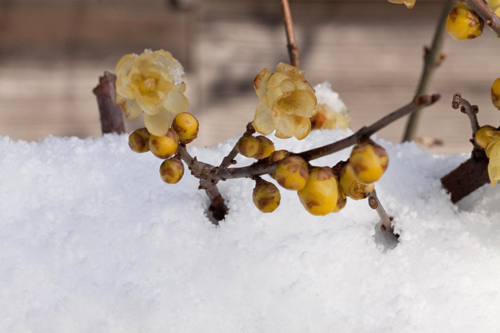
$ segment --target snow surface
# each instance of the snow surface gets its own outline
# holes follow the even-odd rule
[[[194,178],[187,174],[178,185],[166,185],[160,179],[158,169],[161,161],[150,154],[135,154],[128,149],[126,136],[108,135],[97,139],[58,138],[50,137],[36,144],[0,137],[0,332],[67,333],[134,332],[301,332],[500,332],[500,190],[486,185],[458,204],[453,206],[438,179],[466,159],[467,155],[435,156],[411,143],[396,145],[377,139],[389,152],[390,166],[375,188],[388,213],[395,216],[396,228],[401,235],[398,244],[377,229],[378,217],[365,201],[350,201],[342,212],[324,217],[312,217],[301,206],[295,192],[282,190],[282,204],[273,214],[262,214],[252,205],[252,180],[234,180],[221,183],[220,190],[227,199],[230,213],[220,227],[213,227],[206,215],[207,199]],[[349,132],[327,130],[313,132],[303,141],[274,139],[278,148],[299,151],[321,145],[346,136]],[[191,148],[190,153],[209,163],[218,163],[234,144],[235,139],[210,148]],[[350,155],[349,149],[316,161],[315,165],[332,165]],[[238,166],[251,162],[240,157]]]

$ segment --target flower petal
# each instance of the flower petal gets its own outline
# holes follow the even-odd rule
[[[281,62],[276,66],[275,71],[275,72],[279,72],[284,74],[291,78],[296,78],[303,79],[305,74],[304,71],[298,68],[288,64]]]
[[[139,106],[135,99],[127,99],[120,95],[117,95],[117,99],[116,101],[123,111],[128,119],[133,119],[137,117],[142,113],[142,109]]]
[[[311,123],[309,119],[310,118],[295,116],[295,123],[294,136],[299,140],[301,140],[305,138],[310,133],[311,129]]]
[[[260,99],[264,99],[266,96],[266,90],[268,81],[272,74],[267,68],[265,68],[260,72],[258,73],[254,80],[254,88],[257,94]]]
[[[295,125],[295,120],[293,115],[283,114],[279,114],[275,116],[273,115],[274,124],[276,128],[276,131],[275,136],[279,138],[284,139],[290,138],[294,135]]]
[[[275,104],[285,95],[279,86],[278,87],[272,88],[268,88],[267,91],[267,105],[272,109],[273,109]]]
[[[296,90],[287,96],[280,99],[274,106],[274,110],[285,113],[308,118],[311,117],[316,106],[316,99],[315,95],[307,91]]]
[[[136,54],[127,54],[122,57],[118,62],[116,66],[116,75],[119,76],[123,74],[124,75],[128,75],[129,72],[132,67],[137,56]]]
[[[267,85],[267,89],[279,87],[284,80],[288,79],[288,76],[282,73],[278,72],[275,72],[277,73],[272,74],[269,79]]]
[[[273,132],[275,128],[274,125],[273,117],[271,109],[267,105],[265,101],[260,101],[256,109],[253,124],[253,126],[258,133],[265,135],[267,135]]]
[[[488,173],[492,188],[500,179],[500,137],[494,137],[490,139],[490,140],[486,148],[486,153],[489,158],[488,169]]]
[[[162,104],[166,109],[172,113],[176,114],[185,111],[189,106],[189,102],[187,98],[181,93],[173,91],[170,91],[167,95]]]
[[[163,109],[156,115],[145,114],[144,117],[145,126],[150,133],[156,136],[164,136],[168,132],[173,117],[172,114],[165,109]]]

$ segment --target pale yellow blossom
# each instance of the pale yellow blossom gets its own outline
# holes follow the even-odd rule
[[[488,174],[493,188],[500,179],[500,134],[496,134],[491,138],[486,146],[486,154],[489,159],[488,168]]]
[[[180,75],[184,74],[182,66],[169,52],[161,50],[155,51],[147,50],[140,55],[128,54],[122,57],[116,67],[116,74],[117,102],[124,111],[128,119],[132,119],[144,112],[144,119],[147,130],[155,136],[164,136],[169,129],[173,116],[186,110],[190,104],[184,95],[185,85]]]
[[[274,74],[266,69],[262,70],[256,77],[254,81],[254,87],[258,96],[260,101],[256,109],[253,124],[256,131],[262,134],[267,135],[276,130],[275,135],[279,138],[290,138],[293,136],[300,140],[306,137],[309,133],[311,129],[311,124],[309,119],[312,115],[317,103],[314,90],[304,78],[304,71],[290,65],[283,63],[277,65]]]
[[[414,5],[416,1],[417,0],[387,0],[391,3],[400,4],[405,4],[407,8],[412,9]]]

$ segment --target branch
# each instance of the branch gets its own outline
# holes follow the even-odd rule
[[[477,105],[471,105],[467,100],[462,98],[460,93],[455,93],[453,97],[452,104],[452,109],[460,109],[461,112],[467,114],[471,125],[472,131],[472,138],[474,139],[475,135],[479,128],[479,124],[477,118],[477,114],[479,110]]]
[[[236,148],[238,143],[238,141],[228,155],[224,158],[219,167],[220,168],[226,168],[230,165],[235,163],[234,159],[238,153],[237,149]],[[253,126],[252,122],[248,122],[246,132],[241,137],[250,136],[255,133],[255,130]]]
[[[281,0],[284,18],[285,29],[286,33],[287,41],[287,47],[290,59],[291,65],[300,68],[298,47],[296,43],[292,19],[291,12],[288,0]]]
[[[487,5],[483,0],[466,0],[467,3],[472,10],[477,13],[477,15],[482,18],[488,27],[500,37],[500,19]]]
[[[422,96],[417,96],[412,102],[384,117],[368,127],[363,127],[352,135],[342,140],[317,148],[297,154],[307,161],[313,160],[336,152],[365,140],[375,133],[396,120],[415,111],[420,108],[434,104],[441,96],[436,94],[431,96],[426,95]],[[222,169],[216,168],[211,169],[209,177],[215,180],[221,180],[259,176],[265,174],[274,173],[280,161],[269,164],[262,164],[256,163],[247,167]]]
[[[448,14],[455,4],[457,0],[447,0],[441,13],[435,32],[431,48],[425,47],[424,65],[419,84],[415,95],[422,95],[427,93],[430,83],[435,71],[441,64],[445,57],[441,52],[443,45],[445,27]],[[418,110],[412,114],[408,120],[403,138],[403,142],[413,140],[415,136],[421,112],[422,111]]]
[[[393,218],[388,215],[378,198],[375,190],[373,190],[369,195],[368,199],[369,205],[371,208],[376,210],[382,222],[381,230],[385,232],[385,231],[389,231],[393,232],[394,230],[392,226],[392,222]]]
[[[125,133],[125,128],[123,120],[123,112],[119,105],[116,102],[116,90],[115,86],[116,76],[113,74],[105,71],[103,76],[99,77],[99,85],[93,89],[93,93],[96,95],[99,108],[102,133],[104,134],[109,133],[119,133],[117,134]]]

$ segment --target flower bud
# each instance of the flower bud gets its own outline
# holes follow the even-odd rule
[[[179,182],[183,176],[184,172],[184,166],[180,158],[176,157],[171,158],[166,160],[160,165],[160,174],[163,181],[169,184],[174,184]]]
[[[146,128],[142,128],[136,130],[130,134],[128,142],[131,149],[133,151],[137,153],[142,153],[147,152],[150,150],[149,145],[149,139],[150,135]]]
[[[279,151],[275,151],[269,156],[268,161],[271,163],[283,160],[285,158],[290,155],[290,152],[289,152],[285,150],[277,150]],[[275,172],[269,174],[271,178],[275,179],[275,174],[276,174]]]
[[[260,153],[254,158],[259,159],[266,158],[270,156],[275,150],[275,148],[274,144],[271,140],[264,136],[258,136],[256,137],[260,144]]]
[[[178,134],[180,142],[184,144],[187,144],[193,141],[197,137],[199,130],[199,124],[197,119],[191,114],[186,112],[183,112],[176,115],[173,121],[172,126],[173,130]]]
[[[236,146],[237,152],[246,157],[253,158],[260,155],[261,153],[261,146],[260,142],[256,137],[250,136],[244,136],[239,139],[239,140]]]
[[[450,36],[457,40],[461,40],[472,39],[478,37],[482,34],[484,23],[473,10],[469,8],[468,4],[464,2],[460,2],[449,12],[446,23],[446,30]]]
[[[336,178],[338,190],[338,197],[336,206],[332,212],[334,212],[332,213],[338,212],[343,209],[346,205],[347,202],[346,195],[343,190],[340,184],[340,182],[338,176],[335,176]]]
[[[355,175],[360,182],[365,183],[371,183],[377,181],[383,174],[387,168],[389,160],[387,153],[384,148],[376,144],[364,143],[355,146],[352,151],[350,156],[349,163]]]
[[[302,204],[307,211],[313,215],[326,215],[334,211],[337,205],[338,199],[338,187],[336,179],[331,168],[325,167],[314,167],[309,174],[309,176],[305,187],[298,191],[297,193]]]
[[[272,212],[277,209],[280,203],[281,196],[278,188],[273,184],[269,182],[260,179],[256,182],[256,186],[253,190],[253,201],[255,205],[260,211],[264,213],[268,213]]]
[[[496,132],[496,130],[493,126],[487,125],[485,125],[480,128],[476,133],[474,137],[476,144],[483,148],[486,148],[490,139],[491,139]]]
[[[340,184],[344,193],[348,196],[355,200],[365,199],[374,189],[374,184],[370,182],[370,184],[359,182],[355,175],[350,163],[346,163],[342,168],[340,172]]]
[[[499,78],[495,80],[491,88],[491,99],[493,104],[496,108],[500,110],[500,78]]]
[[[275,178],[278,183],[282,186],[287,189],[296,191],[301,190],[305,186],[309,176],[307,163],[299,156],[289,156],[284,159],[281,162],[278,166],[275,173]]]
[[[152,153],[159,158],[164,159],[168,158],[173,155],[177,152],[178,144],[178,137],[176,133],[170,128],[165,136],[158,136],[150,135],[149,142],[149,146]]]

